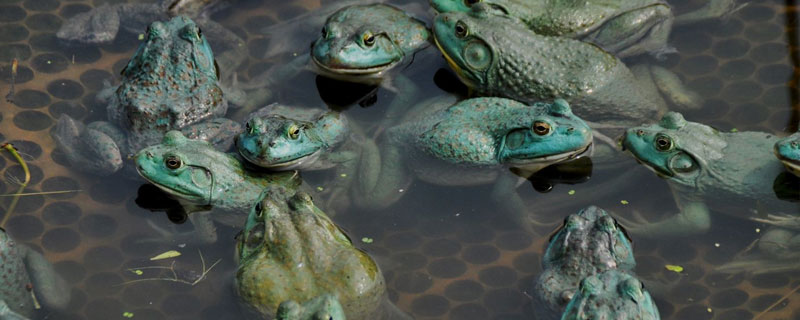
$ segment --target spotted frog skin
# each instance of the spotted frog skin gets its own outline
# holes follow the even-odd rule
[[[395,203],[404,193],[414,178],[438,185],[456,185],[461,186],[487,184],[494,184],[491,198],[504,209],[518,218],[521,227],[528,228],[526,207],[514,189],[521,182],[519,177],[510,173],[509,168],[518,168],[530,172],[535,172],[551,164],[569,160],[581,155],[590,148],[592,138],[591,129],[581,119],[574,115],[566,102],[559,99],[552,103],[539,103],[527,105],[506,98],[477,98],[465,100],[455,104],[452,97],[445,97],[416,107],[401,124],[385,130],[380,159],[367,159],[360,173],[361,197],[356,197],[362,207],[383,208]],[[363,158],[378,152],[364,152]]]
[[[316,207],[307,193],[293,191],[280,186],[269,186],[263,193],[250,212],[237,244],[238,269],[236,273],[236,290],[244,303],[263,316],[274,315],[282,301],[306,301],[322,294],[330,294],[337,297],[348,319],[403,319],[407,318],[387,301],[384,278],[377,264],[364,252],[354,247],[351,241],[320,209]]]
[[[108,106],[108,122],[100,121],[91,123],[86,127],[65,115],[60,118],[53,136],[74,168],[101,175],[107,175],[119,171],[125,163],[124,159],[142,148],[158,143],[168,130],[181,130],[190,137],[208,140],[224,151],[232,145],[234,133],[239,131],[239,124],[221,117],[227,112],[228,105],[218,84],[218,77],[211,48],[195,23],[186,17],[178,16],[167,22],[152,22],[146,34],[146,38],[122,72],[122,82],[111,97]]]
[[[567,306],[561,319],[568,320],[611,319],[638,320],[659,320],[660,316],[657,308],[649,293],[638,279],[627,272],[611,269],[588,277],[582,280],[576,294]]]
[[[736,2],[732,0],[710,0],[703,8],[674,18],[670,4],[662,0],[588,1],[516,0],[430,0],[431,6],[439,12],[468,12],[478,3],[485,6],[496,14],[506,15],[520,21],[536,34],[551,37],[565,37],[592,43],[621,58],[648,52],[657,54],[673,50],[666,45],[673,24],[680,25],[721,17],[731,13],[737,9]]]
[[[293,300],[285,301],[280,304],[277,311],[275,319],[278,320],[345,320],[346,318],[341,305],[336,297],[330,294],[324,294],[306,302],[301,305]]]
[[[51,264],[39,253],[26,246],[17,243],[0,227],[0,272],[2,276],[0,280],[0,319],[10,319],[15,320],[32,318],[36,312],[33,299],[34,295],[47,309],[65,309],[70,299],[70,290],[65,281],[57,274]]]
[[[534,302],[536,309],[549,319],[557,319],[574,295],[582,279],[607,270],[617,270],[630,273],[635,266],[632,243],[625,230],[604,210],[593,205],[568,216],[562,225],[550,239],[542,261],[543,272],[536,281]]]
[[[776,156],[783,164],[788,171],[797,176],[800,176],[800,133],[796,133],[779,140],[775,143],[774,150]]]
[[[180,131],[170,131],[164,137],[162,143],[142,149],[135,157],[136,168],[142,177],[167,193],[177,198],[182,202],[197,207],[212,207],[233,212],[234,215],[214,216],[215,220],[234,226],[241,226],[241,215],[236,213],[250,209],[266,186],[280,184],[295,189],[302,183],[295,172],[272,173],[248,170],[238,156],[217,151],[212,145],[205,141],[186,138]],[[216,241],[213,227],[208,227],[209,221],[192,217],[208,217],[197,213],[190,216],[196,228],[204,228],[201,235],[206,243]]]
[[[700,108],[702,100],[698,95],[685,89],[676,75],[660,67],[639,65],[630,69],[615,56],[592,44],[568,38],[543,36],[530,31],[526,26],[508,17],[489,13],[483,4],[468,12],[451,12],[438,15],[434,23],[435,41],[453,70],[466,85],[488,95],[501,96],[523,101],[538,101],[564,97],[573,107],[576,114],[590,121],[608,124],[631,125],[645,119],[655,119],[666,110],[666,97],[671,102],[685,108]]]

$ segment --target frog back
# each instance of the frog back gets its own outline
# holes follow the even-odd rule
[[[664,1],[658,0],[636,0],[616,1],[594,0],[585,1],[581,0],[542,0],[541,12],[527,12],[528,19],[522,18],[535,33],[544,35],[553,36],[561,36],[573,38],[578,38],[600,28],[605,23],[625,13],[656,5],[670,6]]]
[[[9,236],[4,230],[0,232],[0,275],[0,300],[4,301],[11,310],[27,317],[31,317],[35,311],[29,286],[31,281],[25,265],[22,258],[22,251],[16,243]]]

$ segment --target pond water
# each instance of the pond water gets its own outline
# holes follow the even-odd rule
[[[118,82],[120,71],[139,44],[137,33],[121,33],[111,45],[64,46],[54,35],[65,19],[103,4],[126,2],[111,0],[0,0],[0,91],[5,95],[11,88],[11,60],[20,60],[15,82],[15,103],[0,102],[0,141],[12,142],[25,157],[32,175],[26,192],[75,190],[69,193],[21,197],[4,228],[18,241],[42,251],[72,287],[70,307],[64,312],[41,312],[48,319],[240,319],[242,315],[232,288],[236,229],[219,225],[219,242],[209,246],[159,240],[160,235],[150,225],[184,232],[189,226],[173,224],[164,212],[141,208],[161,205],[164,197],[140,179],[100,178],[70,170],[48,133],[61,113],[87,122],[106,119],[105,106],[95,101],[104,81]],[[489,200],[490,186],[460,188],[414,182],[399,202],[382,212],[345,212],[333,217],[356,243],[377,261],[385,274],[390,299],[418,319],[533,319],[535,315],[527,295],[541,269],[540,260],[549,233],[557,227],[565,216],[591,204],[628,216],[635,210],[656,221],[678,211],[666,182],[628,158],[625,166],[633,175],[621,176],[619,170],[597,167],[577,173],[551,169],[517,188],[528,205],[547,225],[537,228],[538,235],[527,234],[499,215]],[[782,135],[797,130],[797,19],[794,1],[754,1],[725,21],[713,21],[674,30],[669,43],[679,51],[659,61],[647,56],[630,61],[656,63],[678,73],[691,88],[707,98],[704,109],[684,114],[688,120],[709,124],[723,131],[761,131]],[[641,278],[670,284],[665,292],[653,293],[663,319],[800,319],[800,297],[792,291],[800,285],[800,273],[794,270],[759,274],[745,273],[727,274],[714,271],[752,243],[767,226],[715,213],[710,231],[700,236],[659,240],[635,239],[636,272]],[[221,70],[222,74],[235,71],[243,82],[306,51],[310,39],[284,39],[298,48],[264,59],[263,54],[271,38],[257,31],[334,1],[241,0],[210,16],[244,38],[249,56],[238,70]],[[274,96],[285,104],[340,109],[360,124],[377,123],[395,94],[385,88],[342,84],[305,71],[279,85]],[[428,49],[403,71],[423,88],[421,96],[468,93],[433,47]],[[10,155],[0,156],[0,193],[14,193],[23,170]],[[163,280],[132,282],[150,277],[170,276],[142,267],[170,266],[172,260],[179,279],[196,279],[203,270],[200,253],[207,266],[219,262],[195,285]],[[702,0],[670,0],[679,14],[701,6]],[[312,188],[325,188],[326,173],[302,174]],[[149,261],[150,256],[177,249],[183,255],[168,261]],[[3,213],[11,202],[10,196],[0,200]],[[667,270],[666,265],[682,266],[681,272]],[[240,121],[244,112],[233,112],[229,116]]]

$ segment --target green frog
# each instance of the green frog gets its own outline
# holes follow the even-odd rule
[[[2,276],[0,280],[0,319],[8,319],[19,320],[32,318],[37,308],[36,303],[41,302],[46,308],[61,310],[65,309],[70,299],[70,289],[62,278],[58,276],[52,265],[38,252],[24,245],[16,243],[7,233],[4,229],[0,228],[0,272]]]
[[[501,207],[517,218],[519,225],[527,229],[531,226],[524,203],[514,189],[524,180],[513,173],[510,169],[533,173],[549,165],[578,157],[589,152],[592,140],[592,131],[583,120],[574,115],[567,101],[558,99],[551,103],[537,103],[529,105],[505,98],[473,98],[454,104],[455,97],[447,96],[418,105],[399,125],[385,129],[381,152],[362,151],[363,164],[359,173],[359,194],[353,198],[358,206],[370,208],[385,208],[400,199],[415,178],[438,185],[463,186],[487,184],[494,184],[491,198]]]
[[[506,15],[525,24],[531,31],[542,36],[571,38],[595,44],[619,57],[626,57],[648,52],[658,54],[675,51],[666,44],[673,25],[679,25],[726,16],[740,8],[734,0],[712,0],[707,2],[705,6],[695,11],[675,17],[669,4],[663,0],[591,1],[515,0],[430,0],[431,6],[440,13],[456,11],[469,12],[478,2],[497,14]]]
[[[684,87],[678,76],[658,66],[640,65],[629,68],[618,58],[595,45],[570,38],[543,36],[530,31],[526,26],[506,16],[492,14],[485,9],[486,5],[479,5],[469,12],[450,12],[437,15],[434,24],[435,42],[458,77],[469,87],[489,95],[506,97],[522,101],[537,101],[558,98],[566,99],[573,107],[576,114],[590,121],[619,126],[631,125],[645,119],[657,118],[667,110],[665,98],[672,103],[687,109],[696,109],[702,105],[702,97]]]
[[[581,280],[607,270],[617,270],[624,273],[631,273],[635,266],[632,243],[625,230],[603,209],[592,205],[566,217],[563,224],[550,238],[542,260],[543,271],[535,283],[535,309],[548,318],[557,318],[573,297]]]
[[[323,294],[330,294],[337,297],[348,319],[410,319],[400,311],[387,298],[384,278],[377,264],[364,252],[354,247],[349,237],[318,208],[313,203],[310,195],[302,191],[296,192],[278,185],[274,185],[266,188],[248,216],[244,228],[238,237],[237,254],[236,290],[244,303],[264,317],[274,315],[282,302],[287,300],[306,301]]]
[[[283,301],[278,307],[275,319],[278,320],[345,320],[344,310],[336,297],[330,294],[323,294],[306,302],[301,305],[293,300]]]
[[[761,268],[767,268],[770,263],[780,264],[789,257],[796,256],[796,249],[800,243],[800,236],[792,241],[793,233],[788,230],[800,230],[800,220],[795,203],[778,199],[773,190],[773,180],[785,170],[771,151],[780,138],[771,134],[759,132],[721,132],[709,126],[685,120],[680,113],[669,112],[656,124],[629,128],[622,138],[622,146],[639,162],[666,180],[674,196],[679,212],[675,215],[656,222],[651,222],[636,214],[634,219],[619,218],[631,233],[641,236],[660,239],[671,236],[684,236],[702,233],[711,228],[711,210],[776,226],[761,238],[773,239],[759,243],[762,253],[771,255],[761,262]],[[791,262],[796,266],[796,259]],[[774,241],[776,237],[783,240]]]
[[[618,319],[623,320],[659,320],[660,316],[656,305],[649,293],[638,279],[629,273],[618,270],[613,269],[598,273],[583,279],[577,291],[563,313],[562,320]]]
[[[273,173],[254,170],[247,168],[243,161],[234,154],[228,154],[218,151],[207,141],[186,138],[180,131],[170,131],[164,135],[162,143],[142,149],[134,157],[137,171],[143,178],[179,200],[192,210],[214,208],[222,210],[213,212],[214,219],[233,226],[240,226],[242,222],[241,212],[250,209],[266,186],[276,184],[284,185],[290,188],[297,188],[302,182],[296,172]],[[217,239],[208,212],[199,212],[189,215],[205,242],[213,242]]]
[[[775,142],[774,151],[777,157],[783,164],[788,171],[797,176],[800,176],[800,133],[796,133]]]
[[[100,175],[109,175],[122,169],[128,154],[132,154],[145,147],[158,143],[168,130],[181,130],[190,137],[208,140],[224,151],[232,145],[235,132],[239,131],[240,125],[234,121],[223,118],[228,108],[228,104],[218,83],[218,75],[213,54],[208,43],[198,27],[192,20],[180,15],[166,22],[157,21],[150,24],[145,39],[122,72],[122,82],[111,95],[107,110],[109,121],[97,121],[86,126],[66,115],[61,116],[53,133],[53,138],[64,152],[73,168]]]

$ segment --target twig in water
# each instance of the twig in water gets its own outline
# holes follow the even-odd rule
[[[25,179],[20,183],[20,187],[16,193],[21,194],[30,181],[30,172],[28,167],[26,163],[11,143],[3,143],[0,147],[10,152],[20,164],[22,167],[25,175]],[[3,217],[0,221],[0,227],[4,227],[6,222],[15,208],[19,199],[19,196],[15,196],[12,200]]]
[[[174,260],[169,267],[161,266],[152,266],[126,269],[129,271],[135,273],[142,270],[156,269],[167,270],[171,271],[172,277],[153,278],[139,279],[127,281],[120,284],[121,285],[125,285],[138,282],[149,281],[168,281],[181,283],[193,286],[205,279],[207,275],[222,259],[217,259],[210,267],[206,268],[206,264],[202,253],[198,250],[201,262],[202,272],[199,277],[192,281],[179,278],[174,267],[176,262]]]
[[[777,301],[761,312],[755,316],[754,315],[753,320],[758,320],[759,318],[767,313],[775,307],[782,303],[791,295],[795,293],[799,290],[800,290],[800,284],[798,284],[795,288],[782,297]]]
[[[19,196],[24,196],[43,195],[60,194],[77,192],[81,192],[83,190],[79,189],[74,189],[76,190],[66,190],[52,191],[40,192],[26,193],[22,193],[6,194],[0,195],[0,197]]]
[[[14,58],[12,61],[11,68],[11,73],[10,90],[6,97],[7,102],[12,103],[14,103],[15,89],[14,87],[17,74],[18,64],[18,59]]]

